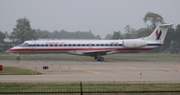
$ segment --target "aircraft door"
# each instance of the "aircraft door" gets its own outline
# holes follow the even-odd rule
[[[25,46],[23,47],[25,52],[29,51],[28,50],[28,43],[25,43]]]
[[[31,52],[34,53],[36,52],[36,42],[32,41]]]
[[[89,43],[89,48],[92,48],[92,43]]]
[[[21,44],[21,45],[23,52],[28,52],[28,43],[25,43]]]

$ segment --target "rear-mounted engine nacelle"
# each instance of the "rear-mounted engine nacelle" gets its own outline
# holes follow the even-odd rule
[[[128,48],[136,48],[143,47],[147,45],[147,42],[144,40],[123,40],[122,43],[123,47]]]

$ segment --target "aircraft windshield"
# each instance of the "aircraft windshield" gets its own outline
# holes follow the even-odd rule
[[[19,46],[24,47],[28,46],[28,43],[23,43]]]

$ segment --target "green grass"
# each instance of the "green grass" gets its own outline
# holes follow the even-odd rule
[[[0,75],[30,75],[41,74],[38,72],[26,69],[23,69],[15,67],[11,67],[3,66],[3,70],[1,72],[0,70]]]
[[[108,61],[115,61],[113,60],[119,61],[123,61],[138,62],[180,62],[180,55],[176,54],[163,54],[147,53],[140,53],[136,54],[125,54],[109,55],[104,57],[108,59]]]
[[[121,54],[110,55],[104,56],[105,60],[103,61],[117,61],[134,62],[143,62],[141,61],[146,62],[180,62],[180,55],[178,54],[162,54],[146,53],[142,53],[126,54],[123,53]],[[23,60],[60,60],[64,61],[62,60],[71,61],[97,61],[92,58],[94,57],[85,56],[81,56],[66,54],[22,54],[20,56],[22,61]],[[16,55],[4,54],[0,54],[0,60],[16,60]]]
[[[23,60],[68,60],[79,61],[83,60],[81,61],[85,60],[85,61],[89,60],[93,60],[93,59],[92,57],[82,56],[73,55],[67,54],[21,54],[20,56],[22,61]],[[14,54],[10,54],[12,55],[8,54],[0,54],[0,60],[16,60],[16,55]]]
[[[132,90],[180,90],[180,83],[172,84],[158,83],[140,84],[136,84],[118,83],[83,83],[82,88],[83,86],[83,91],[100,91],[104,90],[111,91],[115,91]],[[80,84],[78,83],[0,83],[0,92],[3,91],[79,91],[80,89]]]

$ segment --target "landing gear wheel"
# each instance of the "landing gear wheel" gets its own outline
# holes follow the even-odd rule
[[[100,57],[100,61],[104,61],[104,58],[102,57]]]
[[[97,61],[104,61],[104,58],[102,57],[98,58],[97,57]]]
[[[18,62],[20,59],[20,57],[17,57]]]

